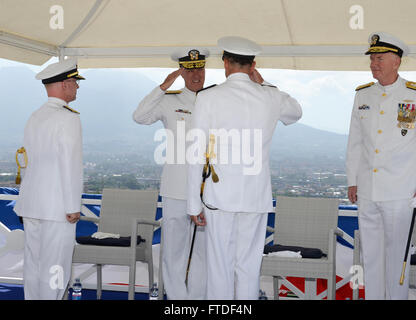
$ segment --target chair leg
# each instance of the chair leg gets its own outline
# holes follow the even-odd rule
[[[97,290],[96,292],[97,296],[97,300],[100,300],[102,295],[102,266],[101,264],[97,264],[96,266],[97,272]]]
[[[280,278],[276,276],[273,276],[273,294],[274,300],[279,300],[279,296],[280,282],[279,280]]]
[[[354,233],[354,242],[353,261],[353,265],[355,268],[360,267],[362,268],[362,266],[360,262],[360,243],[359,230],[355,230]],[[353,300],[358,300],[359,298],[359,287],[357,282],[353,287]]]
[[[70,281],[69,281],[64,292],[64,294],[62,298],[62,300],[68,300],[69,295],[69,291]]]
[[[135,284],[136,266],[136,260],[132,261],[129,270],[129,287],[128,296],[128,300],[134,300],[135,296]]]
[[[316,299],[317,285],[317,279],[313,278],[305,278],[305,294],[304,299],[307,300],[312,300]]]
[[[327,300],[335,300],[335,277],[334,275],[330,275],[328,278],[327,285]]]
[[[161,273],[163,272],[159,272],[159,281],[158,285],[159,295],[158,299],[160,300],[164,300],[164,288],[163,277]]]
[[[148,261],[148,269],[149,285],[149,292],[150,294],[150,289],[151,289],[154,282],[154,278],[153,265],[152,261]]]
[[[162,229],[161,236],[159,247],[159,261],[158,280],[158,285],[159,295],[158,299],[160,300],[164,300],[164,291],[163,272],[162,268],[163,264],[162,262],[163,256],[163,251],[162,253],[164,234]]]

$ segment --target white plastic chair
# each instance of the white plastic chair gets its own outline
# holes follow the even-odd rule
[[[318,248],[328,256],[317,259],[291,257],[263,256],[261,271],[261,275],[272,276],[273,278],[274,299],[279,299],[279,283],[281,279],[289,276],[305,278],[305,288],[311,287],[314,288],[315,279],[328,279],[328,288],[327,295],[328,299],[335,299],[336,273],[336,235],[342,236],[342,231],[337,230],[338,218],[338,209],[339,203],[337,199],[319,198],[285,197],[277,197],[274,233],[274,244],[278,244],[288,246],[296,246],[308,248]],[[316,291],[313,295],[305,295],[306,298],[316,295]]]
[[[102,195],[102,201],[100,215],[98,222],[98,231],[108,233],[120,234],[122,237],[129,236],[135,240],[139,234],[146,241],[139,244],[134,241],[130,241],[130,247],[88,245],[78,244],[74,248],[73,263],[97,264],[97,298],[101,298],[102,284],[102,265],[122,265],[129,266],[129,281],[128,300],[134,299],[135,289],[136,261],[141,261],[147,263],[148,267],[149,287],[149,291],[154,281],[152,249],[153,234],[155,227],[159,227],[160,223],[154,220],[157,207],[158,195],[158,191],[138,190],[104,189]],[[83,220],[95,221],[95,219],[87,218],[83,217]]]

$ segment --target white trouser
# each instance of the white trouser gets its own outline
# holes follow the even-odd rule
[[[207,274],[207,299],[212,300],[230,300],[234,299],[243,300],[258,300],[260,281],[260,270],[265,241],[267,218],[267,213],[243,213],[227,212],[220,210],[212,210],[206,209],[205,214],[207,223],[206,228]]]
[[[186,200],[179,200],[166,197],[163,197],[162,241],[162,268],[164,285],[168,299],[173,300],[181,300],[190,299],[194,300],[201,299],[205,299],[206,284],[205,241],[205,227],[200,227],[197,228],[188,278],[188,289],[185,284],[186,272],[194,227],[189,216],[186,212]]]
[[[403,200],[375,202],[364,199],[360,199],[358,203],[358,209],[359,227],[364,268],[365,298],[370,300],[391,299],[408,299],[410,255],[409,255],[405,274],[405,280],[402,286],[399,284],[412,214],[413,210],[410,206],[410,199]]]
[[[62,222],[24,218],[25,245],[24,256],[24,294],[26,300],[58,300],[62,299],[65,289],[70,279],[73,251],[75,243],[75,232],[76,224],[71,224],[68,222]]]

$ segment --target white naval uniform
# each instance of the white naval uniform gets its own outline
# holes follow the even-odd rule
[[[142,100],[133,115],[133,119],[140,124],[152,124],[159,120],[163,122],[165,129],[173,133],[175,148],[171,148],[175,153],[173,163],[165,163],[163,167],[160,190],[163,201],[162,240],[163,259],[162,264],[163,280],[168,299],[178,300],[189,299],[205,299],[205,239],[203,227],[198,227],[194,247],[190,269],[187,288],[185,284],[185,280],[191,240],[194,228],[189,217],[186,213],[187,185],[187,175],[185,157],[185,135],[189,128],[195,102],[196,94],[185,87],[178,93],[167,93],[158,86]],[[169,145],[166,150],[171,150]]]
[[[195,107],[192,127],[200,129],[204,132],[207,140],[213,129],[224,129],[229,133],[234,129],[242,138],[249,129],[250,143],[241,145],[237,142],[233,144],[233,151],[241,155],[240,161],[228,160],[228,164],[224,164],[221,159],[226,161],[228,154],[221,153],[221,148],[226,144],[225,139],[216,139],[216,156],[213,160],[215,170],[220,181],[214,184],[211,177],[206,180],[204,192],[204,202],[210,207],[218,208],[218,210],[205,210],[207,222],[206,228],[207,238],[207,299],[258,299],[260,268],[266,232],[267,213],[273,211],[271,183],[269,164],[269,152],[273,134],[279,119],[286,125],[294,123],[301,117],[302,111],[297,101],[275,87],[254,83],[246,73],[232,73],[223,84],[199,93]],[[199,152],[199,164],[188,165],[188,215],[198,215],[203,207],[200,198],[199,187],[202,181],[201,173],[205,159],[203,152]],[[249,153],[253,155],[255,130],[261,131],[260,152],[255,158],[260,164],[260,171],[249,174],[245,169],[251,168],[249,162],[243,162],[245,146],[250,148]]]
[[[359,228],[362,241],[362,249],[364,268],[365,290],[366,299],[408,299],[408,276],[405,277],[405,283],[401,286],[399,282],[412,213],[410,202],[416,190],[416,172],[414,168],[416,161],[416,136],[415,129],[409,129],[402,135],[402,129],[398,127],[398,108],[400,103],[416,105],[416,91],[406,87],[406,81],[399,76],[394,84],[386,86],[377,83],[357,91],[352,112],[346,162],[348,186],[357,186]]]
[[[75,224],[69,223],[66,219],[66,214],[80,212],[83,187],[82,140],[82,132],[79,114],[64,108],[67,103],[61,99],[50,97],[46,103],[32,114],[26,125],[24,135],[24,146],[27,153],[28,162],[14,210],[19,216],[23,217],[25,233],[24,280],[25,299],[61,299],[70,278],[73,249],[75,242]],[[62,278],[57,273],[58,269],[63,271]]]

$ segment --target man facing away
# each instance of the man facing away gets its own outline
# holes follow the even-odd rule
[[[190,163],[188,169],[188,213],[197,225],[205,225],[207,260],[207,299],[258,299],[261,263],[265,239],[267,220],[267,213],[273,211],[271,183],[269,163],[269,152],[273,134],[279,119],[286,125],[294,123],[301,117],[302,111],[298,102],[287,94],[264,82],[261,76],[255,68],[256,64],[254,59],[261,49],[255,42],[239,37],[225,37],[218,40],[218,45],[224,50],[223,57],[226,79],[225,83],[198,93],[191,127],[196,131],[202,131],[199,151],[194,164]],[[207,171],[203,194],[200,193],[204,163]]]
[[[416,85],[401,78],[398,73],[402,56],[406,56],[409,50],[406,44],[399,39],[384,32],[378,32],[370,35],[369,39],[370,47],[366,54],[370,55],[370,68],[374,78],[379,82],[358,86],[352,112],[346,162],[348,185],[348,197],[352,203],[358,202],[359,233],[362,244],[362,254],[364,266],[365,299],[408,299],[409,271],[406,267],[404,285],[399,284],[406,245],[413,209],[410,204],[416,190],[416,172],[414,168],[416,161],[416,139],[415,128]]]
[[[162,198],[163,211],[162,230],[162,269],[164,285],[168,299],[178,300],[189,299],[205,299],[205,253],[204,228],[199,226],[195,238],[194,251],[189,273],[188,285],[186,287],[185,281],[193,227],[186,211],[187,196],[186,192],[187,176],[185,158],[185,148],[181,150],[180,146],[185,146],[185,137],[189,128],[197,92],[203,88],[205,77],[205,62],[209,53],[206,49],[188,48],[176,52],[171,56],[173,60],[179,63],[179,69],[169,74],[163,83],[158,86],[143,99],[133,114],[133,118],[137,123],[149,125],[158,121],[162,121],[168,137],[173,137],[167,140],[167,152],[166,159],[170,159],[164,165],[161,179],[160,194]],[[174,91],[166,91],[180,75],[184,80],[185,86],[182,90]]]
[[[78,81],[85,79],[79,75],[75,59],[68,59],[49,65],[35,77],[43,82],[47,91],[48,101],[32,114],[26,125],[24,133],[24,147],[27,154],[28,163],[20,189],[18,198],[14,211],[23,218],[25,237],[24,264],[24,289],[25,299],[61,299],[70,278],[73,250],[75,243],[75,226],[80,217],[83,183],[82,146],[82,134],[80,118],[78,112],[68,107],[68,103],[75,100],[78,87]]]

